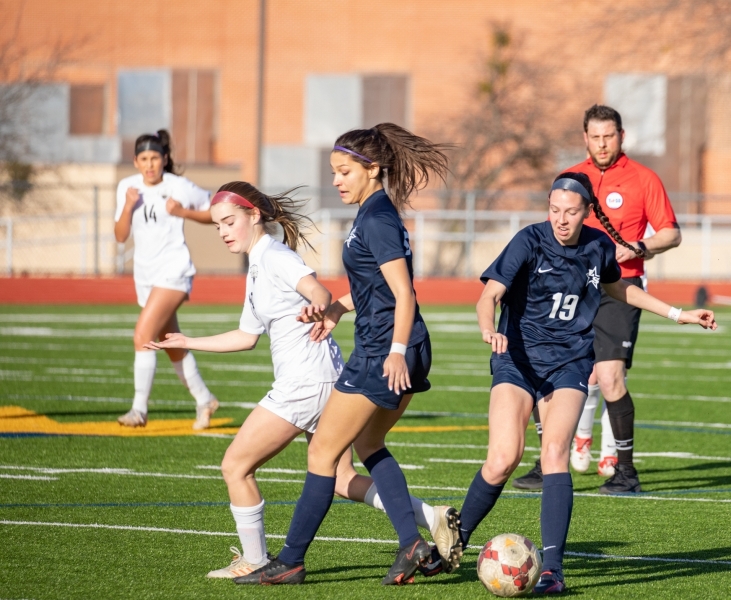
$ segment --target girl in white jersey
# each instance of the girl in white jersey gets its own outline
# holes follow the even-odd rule
[[[245,301],[239,329],[210,337],[190,338],[180,333],[168,333],[165,341],[145,344],[148,349],[191,349],[218,352],[252,350],[263,332],[269,335],[275,379],[271,389],[247,418],[224,456],[221,469],[229,491],[232,511],[243,552],[232,546],[235,557],[229,566],[210,572],[207,577],[236,579],[268,563],[263,523],[264,503],[255,479],[256,470],[286,447],[304,431],[310,440],[327,400],[343,368],[343,362],[339,347],[329,334],[320,343],[310,339],[311,325],[301,320],[321,320],[330,304],[332,294],[317,281],[315,272],[307,266],[295,251],[300,243],[308,244],[298,225],[303,218],[294,212],[297,203],[285,195],[267,196],[248,183],[232,182],[221,187],[212,200],[211,214],[221,237],[232,253],[247,253],[249,260]],[[370,477],[358,475],[352,466],[352,453],[348,448],[337,468],[336,494],[384,510],[379,495]],[[419,525],[429,529],[435,539],[442,537],[447,524],[448,507],[432,507],[412,496],[411,500]],[[270,236],[278,223],[284,231],[284,245]]]
[[[142,309],[135,328],[134,397],[132,409],[117,419],[121,425],[131,427],[145,426],[147,422],[147,406],[156,367],[156,353],[142,347],[150,339],[164,339],[165,334],[180,332],[176,311],[189,296],[195,271],[183,233],[184,220],[189,219],[202,223],[211,223],[208,193],[174,172],[174,165],[170,151],[170,138],[166,130],[160,130],[155,134],[145,134],[136,139],[134,164],[140,173],[123,179],[118,185],[114,232],[118,242],[124,243],[131,233],[134,237],[134,278],[138,301]],[[209,425],[211,416],[218,407],[218,402],[201,379],[193,354],[183,349],[168,349],[167,353],[179,378],[195,398],[197,415],[193,429],[206,429]]]

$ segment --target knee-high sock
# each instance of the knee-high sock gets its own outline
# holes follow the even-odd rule
[[[190,350],[181,361],[173,362],[172,364],[179,379],[187,388],[195,399],[197,405],[202,406],[208,403],[213,397],[203,380],[198,370],[196,361]]]
[[[319,476],[308,471],[301,496],[297,503],[284,546],[278,557],[282,562],[292,565],[304,564],[305,555],[331,505],[335,490],[335,477]]]
[[[466,548],[472,534],[479,524],[484,519],[494,506],[498,499],[503,489],[505,484],[497,485],[490,484],[483,479],[481,468],[476,474],[470,486],[461,511],[461,515],[460,536],[464,547]]]
[[[134,381],[135,393],[132,408],[144,414],[147,414],[148,408],[148,403],[156,368],[156,351],[136,351],[134,363]]]
[[[539,447],[542,442],[542,426],[539,411],[537,405],[533,410],[533,416],[537,434],[539,439]]]
[[[263,499],[259,505],[248,507],[238,507],[231,504],[230,508],[236,524],[236,528],[241,542],[243,556],[248,563],[255,564],[261,564],[266,557],[267,548],[264,530],[264,511],[265,503]]]
[[[389,518],[399,538],[399,546],[403,547],[417,540],[420,536],[417,527],[406,480],[397,462],[386,448],[382,448],[363,461],[379,491],[379,495]]]
[[[601,424],[602,429],[601,442],[601,452],[600,457],[603,458],[607,456],[617,456],[615,440],[611,425],[609,418],[609,414],[606,408],[606,402],[604,402],[602,407]]]
[[[544,474],[541,509],[541,532],[543,547],[543,570],[562,570],[562,564],[571,516],[573,503],[573,489],[571,475],[567,473]]]
[[[599,385],[588,385],[588,393],[584,408],[580,418],[576,433],[576,437],[587,438],[592,438],[592,433],[596,409],[599,403],[600,397],[600,392]]]
[[[633,402],[628,391],[623,397],[614,402],[607,402],[607,411],[609,415],[612,430],[614,434],[619,464],[633,466],[633,438],[634,416],[635,412]]]
[[[434,523],[434,508],[420,499],[411,495],[410,499],[416,522],[418,526],[430,530]],[[367,505],[382,511],[386,512],[385,508],[378,492],[377,486],[374,482],[366,493],[363,502]]]

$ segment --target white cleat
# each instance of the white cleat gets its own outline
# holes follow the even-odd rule
[[[583,438],[576,436],[574,438],[570,459],[571,465],[576,472],[581,473],[587,472],[590,466],[591,460],[591,452],[592,438]]]
[[[463,551],[462,545],[459,533],[460,516],[456,509],[448,506],[433,506],[434,514],[434,523],[430,531],[442,560],[445,573],[450,573],[459,567]]]
[[[123,426],[130,427],[145,427],[147,423],[147,417],[146,413],[143,413],[134,409],[130,409],[128,412],[118,418],[118,423]]]
[[[219,402],[216,398],[212,398],[209,402],[204,405],[196,407],[196,419],[192,427],[195,430],[200,430],[207,429],[210,425],[210,420],[213,414],[215,413],[219,406]]]
[[[610,477],[614,476],[615,472],[615,467],[618,462],[618,458],[615,456],[603,456],[598,465],[598,475],[605,477]]]
[[[230,549],[234,556],[230,565],[221,569],[210,571],[207,575],[208,578],[222,578],[233,579],[237,577],[248,575],[253,571],[266,565],[269,561],[268,556],[261,564],[253,564],[248,562],[244,559],[242,553],[233,545]]]

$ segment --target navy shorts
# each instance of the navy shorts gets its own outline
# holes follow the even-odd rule
[[[404,395],[424,392],[430,389],[431,385],[427,378],[431,365],[431,347],[429,337],[421,342],[407,349],[405,356],[410,378],[411,386],[407,391],[397,394],[392,390],[388,390],[388,378],[383,376],[383,366],[388,354],[378,356],[366,357],[351,355],[335,385],[335,389],[346,394],[362,394],[379,407],[393,410],[397,410]]]
[[[586,394],[588,393],[588,381],[593,368],[593,361],[586,359],[579,360],[556,370],[544,377],[540,376],[528,365],[514,362],[507,353],[501,355],[493,354],[490,363],[493,376],[491,389],[500,384],[506,383],[514,385],[523,389],[529,393],[533,399],[534,405],[541,399],[556,390],[564,388],[576,389]]]

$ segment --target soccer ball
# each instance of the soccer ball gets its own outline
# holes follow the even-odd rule
[[[507,533],[496,536],[485,544],[479,556],[477,563],[477,570],[479,578],[487,590],[500,597],[515,597],[529,594],[539,579],[542,567],[542,561],[534,544],[527,538],[517,534]]]

